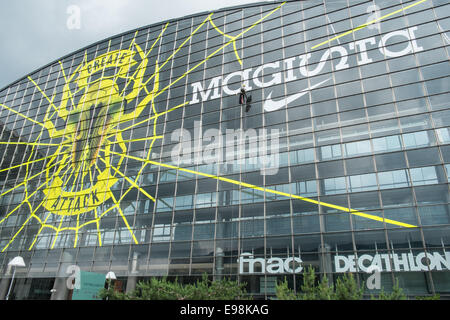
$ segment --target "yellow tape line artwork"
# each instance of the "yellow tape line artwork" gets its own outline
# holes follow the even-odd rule
[[[422,3],[428,0],[420,0],[416,2],[403,8],[390,13],[360,25],[353,29],[343,33],[328,40],[322,42],[312,47],[311,49],[314,49],[324,45],[330,42],[338,39],[352,33],[367,27],[372,24],[376,23],[396,14],[404,11]]]
[[[60,235],[66,231],[74,232],[74,248],[79,240],[78,232],[84,227],[94,224],[97,230],[98,244],[102,245],[100,222],[105,215],[114,211],[121,217],[134,243],[139,243],[121,206],[126,195],[132,190],[137,190],[152,202],[157,200],[140,186],[138,182],[148,163],[144,163],[135,176],[131,177],[124,174],[121,168],[126,158],[128,143],[143,142],[147,144],[147,156],[145,160],[149,160],[153,144],[164,137],[156,132],[157,122],[163,116],[179,108],[185,107],[190,102],[184,102],[165,111],[158,112],[155,106],[154,99],[231,44],[238,62],[242,65],[242,61],[237,52],[236,40],[282,7],[283,2],[236,36],[227,35],[219,29],[213,21],[213,13],[209,14],[173,52],[161,63],[155,61],[153,74],[144,80],[145,73],[149,66],[148,58],[161,41],[169,25],[165,24],[146,52],[136,43],[137,31],[128,48],[112,50],[110,39],[106,52],[90,60],[85,52],[83,60],[70,75],[66,74],[62,61],[58,61],[61,75],[65,82],[59,104],[55,104],[56,91],[51,97],[28,75],[29,80],[48,103],[43,121],[39,122],[3,104],[0,107],[39,126],[41,130],[37,139],[33,138],[33,142],[20,141],[7,143],[13,145],[25,145],[33,148],[28,159],[0,171],[7,171],[19,168],[25,168],[25,178],[13,187],[1,191],[0,197],[5,196],[15,190],[24,189],[24,199],[0,220],[0,225],[22,207],[27,206],[31,212],[2,250],[3,253],[33,219],[39,223],[40,227],[28,249],[31,250],[40,240],[41,233],[45,230],[54,230],[49,247],[54,248]],[[207,23],[229,41],[177,78],[161,89],[159,85],[159,71],[170,63],[176,55]],[[124,139],[122,135],[141,124],[154,127],[151,134],[147,137]],[[130,186],[118,197],[110,190],[123,178]],[[45,132],[52,139],[62,139],[62,141],[44,143],[38,142]],[[37,154],[37,147],[54,147],[50,155]],[[133,123],[149,105],[149,115],[146,119]],[[137,102],[133,111],[124,111],[124,102],[132,103]],[[116,82],[119,78],[124,79],[126,83],[123,89],[119,89]],[[31,167],[36,165],[43,166],[43,170],[33,174]],[[32,192],[28,191],[28,184],[39,178]],[[59,128],[56,124],[56,119],[62,119],[66,125]],[[113,204],[98,210],[108,200],[112,200]],[[38,210],[43,208],[45,217],[39,217]],[[35,198],[38,192],[43,193],[43,198]],[[154,81],[151,89],[146,88],[150,81]],[[105,73],[109,69],[115,69],[114,73]],[[82,95],[79,101],[74,97]],[[122,129],[119,124],[127,124]],[[145,92],[143,99],[141,92]]]
[[[268,193],[284,196],[288,198],[301,200],[307,202],[335,209],[376,221],[385,222],[385,223],[409,228],[413,228],[417,226],[393,220],[384,218],[374,215],[361,212],[353,209],[322,202],[312,199],[293,194],[267,188],[261,187],[251,184],[223,177],[192,170],[172,165],[166,164],[137,157],[128,155],[125,156],[125,157],[154,165],[177,170],[201,176],[226,182],[244,187],[253,189]]]
[[[233,49],[238,62],[242,67],[242,61],[237,51],[236,42],[236,38],[237,40],[238,36],[231,36],[225,33],[218,28],[215,24],[211,18],[211,14],[208,18],[210,23],[217,32],[218,32],[227,38],[231,39],[231,40],[233,44]]]
[[[101,221],[107,214],[115,213],[120,217],[131,242],[137,244],[138,240],[123,206],[127,195],[134,189],[148,201],[156,202],[156,198],[142,187],[141,179],[148,165],[164,167],[261,191],[324,206],[364,218],[411,229],[416,226],[316,200],[231,179],[158,162],[150,158],[153,145],[165,137],[157,131],[157,121],[174,111],[187,106],[189,101],[157,111],[155,99],[230,45],[238,63],[242,66],[242,60],[238,52],[237,40],[281,8],[285,1],[236,35],[225,34],[214,22],[212,13],[208,15],[174,51],[163,61],[150,63],[151,52],[161,43],[169,23],[163,26],[146,52],[136,43],[137,31],[128,48],[112,50],[110,40],[104,53],[89,61],[86,50],[83,60],[69,76],[64,69],[63,63],[56,64],[64,81],[62,92],[56,92],[50,97],[33,78],[27,77],[36,89],[35,94],[41,94],[45,113],[41,122],[2,104],[0,106],[12,115],[21,117],[39,127],[41,131],[29,136],[30,142],[14,141],[6,144],[30,146],[31,150],[20,164],[12,163],[10,168],[2,168],[1,172],[24,167],[26,176],[11,187],[3,186],[0,194],[1,198],[16,190],[15,194],[23,189],[23,199],[0,220],[0,225],[22,208],[28,207],[29,215],[1,250],[3,252],[8,248],[31,221],[36,220],[40,226],[28,248],[32,249],[47,237],[48,246],[53,249],[64,232],[70,233],[75,248],[79,242],[79,231],[89,225],[96,232],[99,246],[103,245]],[[208,23],[218,33],[225,38],[224,44],[164,86],[160,84],[159,76],[161,69],[170,64],[176,55]],[[128,154],[132,143],[145,143],[146,155],[139,157]],[[138,160],[141,164],[130,176],[125,173],[124,166],[128,159]],[[148,129],[146,136],[127,138],[128,131],[139,129],[139,125]],[[119,79],[126,82],[121,90],[117,83]],[[39,153],[40,147],[48,147],[45,154]],[[125,108],[125,104],[136,106],[129,110]],[[128,184],[120,189],[119,182]],[[117,187],[121,190],[121,194],[115,193]],[[106,69],[116,70],[107,74]],[[47,140],[41,143],[40,138]]]

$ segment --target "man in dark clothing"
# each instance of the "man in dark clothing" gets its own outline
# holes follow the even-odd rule
[[[250,96],[247,96],[245,88],[245,84],[243,84],[240,90],[239,97],[239,104],[244,105],[245,103],[246,107],[246,110],[244,111],[248,112],[250,110],[251,106],[250,101],[251,103],[252,98],[250,94]]]

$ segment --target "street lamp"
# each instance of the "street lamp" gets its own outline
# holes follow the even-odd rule
[[[108,291],[110,287],[110,284],[111,280],[115,280],[117,279],[115,273],[113,271],[109,271],[106,275],[106,280],[110,280],[108,282]]]
[[[109,271],[106,275],[106,279],[109,280],[115,280],[117,279],[115,273],[113,271]]]
[[[24,261],[22,257],[21,256],[17,256],[11,260],[7,265],[13,267],[13,273],[11,281],[6,298],[6,300],[8,300],[12,288],[16,270],[16,267],[24,267],[26,266]]]
[[[115,273],[113,271],[109,271],[106,275],[106,279],[108,282],[108,290],[109,292],[111,281],[111,280],[115,280],[117,279]],[[108,300],[108,297],[105,298]]]

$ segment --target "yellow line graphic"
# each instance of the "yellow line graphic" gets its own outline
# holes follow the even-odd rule
[[[29,121],[39,125],[45,128],[46,128],[43,124],[26,116],[21,113],[16,111],[11,108],[10,108],[3,104],[0,104],[0,106],[20,116]]]
[[[25,184],[30,180],[31,180],[41,174],[43,173],[41,172],[36,173],[38,174],[33,175],[33,176],[26,179],[21,183],[15,186],[7,191],[3,192],[0,196],[1,197],[21,186]],[[51,166],[46,169],[47,170],[52,168],[58,164],[60,162],[64,160],[60,160]],[[1,220],[0,222],[1,224]]]
[[[123,211],[122,202],[131,191],[137,190],[138,197],[156,202],[156,198],[139,185],[147,166],[154,165],[208,178],[226,182],[245,188],[241,192],[262,191],[268,199],[272,194],[324,206],[372,220],[403,227],[412,228],[416,226],[316,200],[215,175],[150,160],[154,143],[165,136],[157,132],[157,121],[166,114],[186,106],[189,102],[182,103],[165,111],[158,112],[154,100],[163,93],[231,44],[237,60],[242,67],[243,61],[239,55],[236,40],[281,8],[286,1],[270,11],[266,11],[262,17],[236,35],[227,34],[215,25],[212,12],[197,26],[193,27],[191,34],[177,43],[169,57],[160,63],[156,59],[153,74],[148,76],[147,58],[154,48],[161,44],[169,23],[162,26],[156,39],[152,40],[150,49],[144,52],[136,42],[137,31],[128,48],[110,51],[111,39],[106,53],[89,61],[85,52],[83,60],[71,74],[64,70],[63,62],[59,60],[60,76],[65,82],[63,89],[48,95],[29,75],[30,81],[48,102],[43,122],[39,122],[2,104],[0,106],[25,119],[42,127],[38,138],[31,142],[0,142],[4,144],[33,146],[30,157],[23,163],[0,170],[0,173],[26,165],[26,174],[24,180],[0,195],[5,195],[25,184],[25,199],[0,220],[0,225],[21,207],[29,207],[29,215],[2,251],[6,250],[33,218],[41,224],[30,246],[29,251],[42,239],[41,232],[48,227],[54,238],[45,245],[52,249],[61,243],[57,241],[64,231],[74,231],[74,248],[80,241],[80,229],[91,224],[93,232],[97,233],[98,245],[102,246],[100,223],[102,218],[111,211],[121,216],[132,238],[132,242],[138,244],[137,239]],[[159,70],[169,64],[183,47],[187,46],[203,27],[215,34],[214,30],[224,37],[222,45],[211,53],[206,52],[206,58],[198,62],[177,78],[172,80],[160,89]],[[426,1],[421,0],[411,5],[369,22],[314,47],[315,48]],[[123,167],[126,158],[141,161],[138,172],[127,178]],[[141,157],[129,156],[126,143],[145,142],[145,150]],[[144,137],[131,135],[125,141],[121,134],[140,125],[153,132]],[[30,160],[38,155],[36,150],[40,146],[58,147],[52,155],[38,159]],[[96,107],[100,102],[105,109],[99,109],[99,116],[89,120],[87,112],[93,103]],[[43,171],[36,173],[31,171],[31,164],[46,160]],[[120,189],[120,195],[111,190],[112,186],[122,180],[128,184]],[[127,82],[122,92],[115,87],[118,77]],[[28,184],[40,175],[44,176],[30,192]],[[116,68],[114,75],[105,75],[105,66]],[[103,56],[106,64],[103,69],[94,67]],[[43,131],[47,130],[50,141],[40,142]],[[134,110],[125,109],[124,103],[136,103]],[[45,197],[35,197],[36,192],[44,188]],[[143,108],[149,108],[149,115],[142,116]],[[154,82],[152,90],[146,87],[153,78]],[[56,123],[61,119],[65,121],[65,127]],[[92,120],[97,122],[89,127],[86,123]],[[84,203],[76,207],[75,200]],[[110,112],[109,107],[120,108]],[[145,93],[141,100],[140,92]],[[73,92],[70,85],[75,85]],[[81,92],[82,98],[76,95]]]
[[[120,206],[120,203],[118,203],[114,195],[112,195],[112,198],[124,222],[132,237],[135,244],[138,244],[138,242],[127,220]]]
[[[138,67],[135,71],[131,77],[135,77],[139,70],[142,68],[143,62],[148,56],[152,51],[154,47],[166,30],[169,24],[170,23],[166,23],[165,27],[163,29],[159,34],[148,51],[144,56],[144,58],[140,63]],[[132,82],[128,82],[125,87],[124,90],[127,89],[128,85]],[[149,93],[147,90],[147,94]],[[134,42],[134,39],[133,40]]]
[[[115,204],[115,206],[118,210],[123,220],[133,239],[136,244],[138,244],[138,242],[126,218],[120,206],[120,202],[118,202],[113,193],[112,195],[112,199]],[[131,183],[133,183],[128,180],[131,180],[118,170],[105,161],[101,158],[100,158],[105,164],[106,165],[111,167],[112,168],[121,175]],[[154,201],[155,201],[155,199],[147,193],[140,188],[139,186],[135,186],[138,190],[144,193]],[[96,164],[97,171],[99,169]]]
[[[210,178],[253,189],[265,192],[279,195],[294,199],[297,199],[316,204],[332,208],[369,219],[378,221],[409,228],[413,228],[417,227],[417,226],[393,220],[383,218],[378,216],[365,213],[353,209],[322,202],[297,195],[266,188],[243,182],[223,177],[205,173],[171,165],[149,160],[129,155],[125,155],[125,157],[154,165],[182,171],[193,174]],[[116,152],[111,151],[112,154]]]
[[[166,111],[162,112],[143,120],[133,124],[125,128],[118,130],[114,131],[113,134],[107,136],[105,139],[107,139],[114,136],[117,133],[123,132],[144,123],[148,122],[148,121],[157,119],[161,116],[174,110],[189,104],[189,102],[185,102],[172,108]]]
[[[38,162],[47,159],[54,157],[54,155],[49,156],[38,159],[29,161],[16,165],[9,167],[10,168],[1,169],[0,172],[6,171],[19,167],[32,163]]]
[[[53,100],[55,96],[54,95],[52,99],[50,99],[45,93],[33,79],[29,76],[28,77],[28,78],[36,87],[40,92],[46,99],[55,110],[56,111],[58,111],[58,108],[53,104]],[[37,123],[39,122],[37,122],[33,120],[29,120],[36,123]],[[41,124],[39,123],[41,125],[43,124]]]
[[[365,23],[349,31],[343,33],[330,39],[316,45],[311,48],[312,50],[330,42],[362,29],[372,24],[387,18],[391,16],[404,11],[415,6],[424,2],[428,0],[421,0],[414,3],[403,8],[390,13]]]
[[[154,197],[150,195],[144,190],[137,185],[137,184],[124,174],[116,168],[114,166],[110,165],[104,160],[102,158],[98,158],[103,162],[104,162],[107,167],[110,168],[111,168],[126,180],[141,192],[147,196],[150,199],[154,201],[156,201]],[[109,152],[113,153],[115,152],[111,151]]]
[[[211,15],[208,18],[211,24],[217,32],[230,39],[233,43],[233,49],[236,57],[241,66],[242,66],[243,63],[238,54],[236,44],[236,40],[238,37],[239,36],[233,37],[235,36],[231,36],[225,33],[218,28],[212,20]]]
[[[232,43],[234,43],[237,38],[243,35],[252,29],[264,20],[275,12],[279,10],[286,2],[283,2],[281,5],[274,9],[258,20],[249,27],[234,37],[235,39],[229,41],[225,44],[220,47],[210,54],[202,61],[198,63],[181,76],[169,84],[157,93],[154,97],[155,98],[157,97],[168,89],[176,83],[185,77],[191,72],[198,68],[200,66],[205,63],[212,57]],[[151,79],[149,79],[145,84],[150,80]],[[208,19],[206,17],[205,21]]]
[[[0,144],[11,145],[21,145],[38,146],[59,146],[62,144],[50,143],[45,143],[35,142],[37,143],[29,142],[8,142],[0,141]]]

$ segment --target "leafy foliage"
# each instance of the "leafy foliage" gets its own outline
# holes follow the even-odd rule
[[[325,274],[322,279],[319,283],[317,289],[317,296],[316,294],[317,299],[322,300],[331,300],[335,299],[335,295],[332,284],[331,286]]]
[[[406,300],[407,298],[403,291],[404,290],[400,288],[398,283],[398,279],[397,279],[393,287],[393,289],[391,293],[390,294],[386,294],[383,289],[381,291],[378,297],[378,300]],[[374,299],[373,296],[372,299]]]
[[[278,300],[299,300],[300,298],[297,294],[293,293],[295,292],[289,288],[286,279],[284,279],[284,281],[276,285],[276,296]]]
[[[363,295],[363,288],[358,288],[355,280],[352,274],[344,274],[342,278],[338,278],[336,282],[335,297],[336,300],[358,300],[362,299]]]
[[[416,296],[415,299],[418,300],[440,300],[440,294],[434,294],[436,295],[428,296]]]
[[[324,275],[320,281],[316,281],[315,269],[311,266],[303,271],[303,283],[301,286],[301,292],[296,294],[293,290],[289,288],[286,279],[278,284],[276,287],[276,296],[278,300],[359,300],[363,299],[363,287],[358,287],[357,283],[352,274],[345,274],[341,277],[337,279],[335,287],[329,284],[328,278]],[[385,293],[383,289],[377,297],[371,296],[371,300],[406,300],[407,298],[400,286],[397,279],[390,293]],[[416,297],[416,299],[421,299],[432,300],[439,299],[439,294],[431,297]]]
[[[317,289],[315,285],[315,273],[314,268],[310,266],[307,270],[304,270],[303,275],[303,283],[301,286],[302,294],[300,295],[300,299],[305,300],[316,300],[317,298]]]
[[[117,291],[114,290],[113,286],[111,286],[111,280],[106,280],[109,282],[107,286],[109,288],[107,289],[101,289],[98,294],[98,297],[103,300],[129,300],[129,296],[124,293]]]
[[[135,290],[129,294],[120,293],[116,292],[112,289],[102,289],[99,294],[102,299],[119,300],[231,300],[240,299],[238,300],[248,299],[245,288],[246,283],[240,283],[226,279],[214,281],[209,280],[206,274],[204,274],[201,281],[198,280],[196,283],[183,285],[176,280],[173,282],[169,281],[165,278],[160,279],[152,278],[148,281],[138,283]]]

